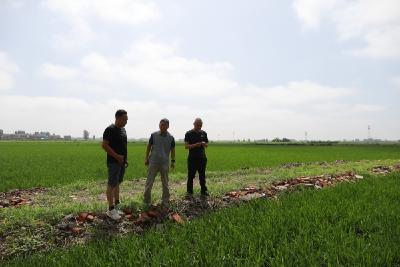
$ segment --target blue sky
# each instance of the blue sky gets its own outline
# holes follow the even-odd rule
[[[400,85],[400,2],[393,0],[356,0],[228,1],[202,1],[88,0],[84,1],[46,0],[41,1],[3,0],[0,4],[0,128],[9,133],[21,129],[30,132],[47,130],[62,135],[82,136],[83,128],[99,137],[107,125],[111,123],[116,109],[123,108],[128,111],[129,119],[127,127],[128,136],[132,138],[146,137],[157,128],[159,119],[166,117],[171,121],[170,131],[179,139],[191,128],[194,117],[204,118],[204,128],[212,139],[248,138],[252,139],[282,137],[303,139],[306,130],[310,139],[367,139],[367,126],[372,125],[371,137],[385,139],[400,139],[399,107]]]

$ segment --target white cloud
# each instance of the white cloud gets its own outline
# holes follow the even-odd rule
[[[271,87],[241,84],[233,76],[233,66],[228,62],[206,62],[180,55],[178,43],[168,44],[157,42],[148,37],[132,44],[129,49],[114,57],[98,53],[91,53],[83,57],[75,68],[49,63],[42,65],[40,74],[54,83],[52,94],[57,97],[34,97],[10,96],[0,101],[0,114],[11,106],[20,107],[21,113],[15,117],[17,122],[6,121],[0,118],[0,125],[7,125],[34,131],[45,130],[48,125],[54,125],[55,133],[80,135],[84,128],[97,136],[101,134],[104,127],[112,121],[112,116],[117,108],[125,108],[129,112],[128,134],[132,137],[147,137],[150,132],[156,129],[159,118],[168,117],[171,121],[171,131],[179,139],[190,128],[195,117],[202,117],[211,139],[231,139],[235,131],[235,138],[269,138],[278,137],[303,138],[305,131],[310,131],[310,138],[333,139],[338,136],[349,138],[361,137],[352,135],[365,124],[374,124],[370,115],[384,110],[376,105],[367,105],[356,99],[359,91],[355,88],[331,86],[311,81],[294,81]],[[57,118],[60,123],[49,123]],[[17,127],[16,122],[21,126]]]
[[[48,63],[44,63],[40,68],[40,72],[43,76],[56,80],[69,80],[73,79],[77,77],[77,73],[75,69],[69,67],[58,65]]]
[[[15,63],[10,60],[5,52],[0,51],[0,92],[5,91],[7,91],[13,88],[15,82],[14,78],[14,74],[18,72],[19,68],[16,63]]]
[[[397,90],[400,92],[400,76],[396,77],[395,76],[392,80],[392,82]]]
[[[372,113],[384,111],[385,109],[385,107],[378,105],[372,105],[360,104],[356,104],[355,106],[354,104],[353,110],[354,112],[367,113],[372,112]]]
[[[87,85],[94,90],[97,88],[102,92],[107,91],[102,88],[118,88],[118,90],[108,90],[111,96],[116,93],[126,93],[136,89],[155,94],[162,94],[168,92],[168,95],[188,99],[192,96],[200,96],[207,97],[220,95],[236,89],[238,85],[230,76],[232,69],[231,63],[223,62],[211,62],[213,63],[202,62],[197,59],[186,58],[178,55],[175,44],[169,45],[153,41],[148,38],[135,42],[128,51],[123,52],[119,57],[110,57],[97,53],[90,53],[82,58],[79,66],[74,69],[70,67],[64,67],[50,63],[45,64],[42,69],[49,77],[56,78],[62,78],[76,76],[72,84],[64,83],[63,88],[76,87],[76,82]],[[99,96],[104,97],[103,93]]]
[[[323,17],[330,13],[333,8],[337,5],[339,1],[335,0],[327,0],[323,1],[317,0],[294,0],[293,6],[298,16],[303,22],[305,27],[310,28],[318,28]]]
[[[58,0],[47,0],[42,3],[47,8],[64,16],[69,19],[73,19],[77,18],[86,19],[92,16],[105,21],[120,23],[126,23],[135,25],[150,21],[157,20],[161,17],[157,6],[152,0],[92,0],[80,1]]]
[[[91,25],[95,19],[109,23],[120,23],[135,26],[144,23],[159,20],[160,14],[158,7],[153,1],[149,0],[89,0],[81,1],[59,0],[44,0],[42,5],[60,16],[69,24],[70,28],[69,32],[57,33],[53,38],[55,47],[64,49],[71,50],[83,47],[90,42],[99,39],[98,34]]]
[[[306,28],[317,28],[325,20],[334,24],[339,37],[342,41],[354,39],[364,41],[366,46],[353,52],[357,55],[383,59],[400,58],[400,2],[396,0],[383,0],[379,1],[371,0],[356,0],[352,1],[340,0],[319,1],[317,0],[294,0],[293,6],[297,15]]]
[[[0,4],[0,5],[5,4],[3,5],[8,5],[13,8],[18,9],[19,9],[25,6],[25,2],[24,4],[23,0],[3,0]]]
[[[50,131],[59,134],[66,135],[71,134],[78,137],[82,135],[82,131],[86,129],[92,134],[99,136],[107,125],[113,122],[113,117],[116,110],[122,108],[128,110],[132,115],[130,119],[133,125],[131,135],[145,134],[139,131],[135,127],[136,116],[141,115],[145,118],[151,118],[151,112],[155,107],[154,102],[147,102],[123,101],[115,99],[111,99],[103,102],[87,102],[77,98],[61,97],[41,97],[19,96],[9,96],[7,95],[0,98],[0,114],[6,114],[8,110],[13,110],[13,116],[0,116],[0,122],[5,132],[10,132],[16,129],[24,129],[31,132],[38,131]]]

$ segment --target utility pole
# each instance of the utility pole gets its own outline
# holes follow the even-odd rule
[[[368,138],[370,141],[371,137],[371,127],[372,126],[368,125]]]

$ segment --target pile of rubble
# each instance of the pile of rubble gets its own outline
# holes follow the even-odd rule
[[[311,188],[320,189],[324,187],[331,186],[339,182],[353,182],[359,179],[363,179],[363,176],[357,175],[353,172],[347,172],[342,174],[336,175],[322,175],[310,177],[299,177],[291,180],[275,182],[271,185],[265,188],[246,187],[240,190],[234,191],[229,192],[224,195],[222,199],[229,202],[246,201],[259,198],[277,198],[277,194],[283,191],[288,190],[292,190],[300,186]]]
[[[128,208],[120,211],[121,219],[117,221],[113,221],[103,213],[99,213],[83,212],[75,216],[71,215],[66,216],[56,227],[66,235],[84,235],[89,227],[96,227],[102,229],[106,232],[125,234],[130,232],[141,233],[146,229],[153,227],[160,228],[167,221],[171,221],[182,224],[186,221],[200,216],[207,212],[254,199],[263,198],[277,198],[279,193],[292,190],[301,186],[308,188],[319,189],[330,186],[340,182],[352,182],[364,178],[352,172],[348,172],[338,175],[323,175],[308,177],[300,177],[290,180],[275,182],[271,185],[264,188],[246,187],[242,189],[228,192],[223,197],[191,197],[183,199],[171,201],[171,210],[163,212],[160,206],[152,206],[149,211],[135,212]]]
[[[285,163],[281,165],[281,168],[293,168],[302,166],[315,165],[326,166],[334,164],[337,165],[343,164],[349,162],[345,160],[336,160],[332,162],[323,161],[319,162],[293,162]]]
[[[370,171],[375,174],[380,174],[385,175],[389,174],[394,171],[400,171],[400,164],[396,164],[392,166],[376,166],[372,168],[371,169]]]
[[[64,241],[70,237],[83,237],[85,236],[89,238],[90,234],[88,231],[91,228],[96,228],[103,231],[101,232],[112,234],[114,233],[119,234],[126,234],[132,232],[139,234],[143,232],[144,230],[153,226],[160,228],[160,225],[169,220],[181,224],[185,223],[185,220],[177,212],[169,211],[163,212],[159,206],[152,206],[149,211],[142,211],[136,215],[131,209],[127,208],[120,211],[121,219],[114,221],[103,213],[82,212],[75,216],[72,214],[65,216],[56,226],[59,232],[59,236]]]
[[[29,205],[33,204],[35,196],[48,190],[44,189],[46,188],[39,187],[38,188],[26,189],[19,189],[13,190],[6,192],[0,192],[0,208],[14,207],[18,207],[24,205]]]

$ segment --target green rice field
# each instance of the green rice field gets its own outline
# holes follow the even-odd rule
[[[379,179],[369,177],[358,184],[342,185],[322,191],[304,191],[283,196],[277,201],[258,200],[242,206],[228,209],[212,214],[184,226],[169,225],[165,231],[151,231],[141,237],[105,240],[94,242],[86,246],[77,246],[68,251],[62,250],[47,254],[11,262],[9,266],[187,266],[400,266],[400,200],[399,196],[400,186],[400,174]]]
[[[141,233],[115,234],[103,226],[88,228],[87,232],[91,237],[70,235],[60,240],[57,225],[66,216],[89,211],[101,215],[107,208],[104,194],[106,183],[105,153],[99,143],[85,142],[0,142],[0,195],[11,189],[20,188],[45,187],[47,191],[35,195],[34,204],[11,208],[0,208],[0,266],[11,266],[400,266],[400,171],[394,170],[387,174],[374,173],[370,170],[377,166],[400,166],[400,145],[343,145],[321,146],[299,145],[211,144],[208,150],[207,185],[211,194],[209,201],[220,199],[228,192],[249,186],[264,187],[276,182],[300,177],[353,172],[364,178],[356,182],[346,182],[318,190],[303,187],[282,193],[276,198],[263,198],[223,208],[214,209],[183,224],[179,224],[168,221],[159,227],[152,227]],[[133,209],[136,215],[140,214],[146,173],[144,159],[146,143],[129,143],[129,167],[120,189],[123,207]],[[177,168],[170,173],[170,187],[171,197],[175,202],[184,199],[186,184],[186,152],[182,144],[177,145]],[[153,202],[158,203],[161,197],[161,185],[158,178],[153,189]],[[195,198],[200,190],[196,180],[195,185]],[[111,227],[120,227],[118,222]]]
[[[16,188],[27,188],[41,186],[65,185],[75,181],[85,181],[106,180],[105,152],[101,148],[99,143],[71,142],[0,142],[0,191]],[[208,162],[207,171],[226,171],[244,168],[271,167],[290,162],[307,162],[345,160],[400,159],[400,145],[393,145],[325,146],[286,146],[211,144],[207,150]],[[129,167],[125,176],[130,179],[146,176],[146,169],[144,163],[146,144],[142,143],[129,143],[128,152]],[[177,144],[177,153],[176,172],[185,175],[187,153],[182,144]]]

